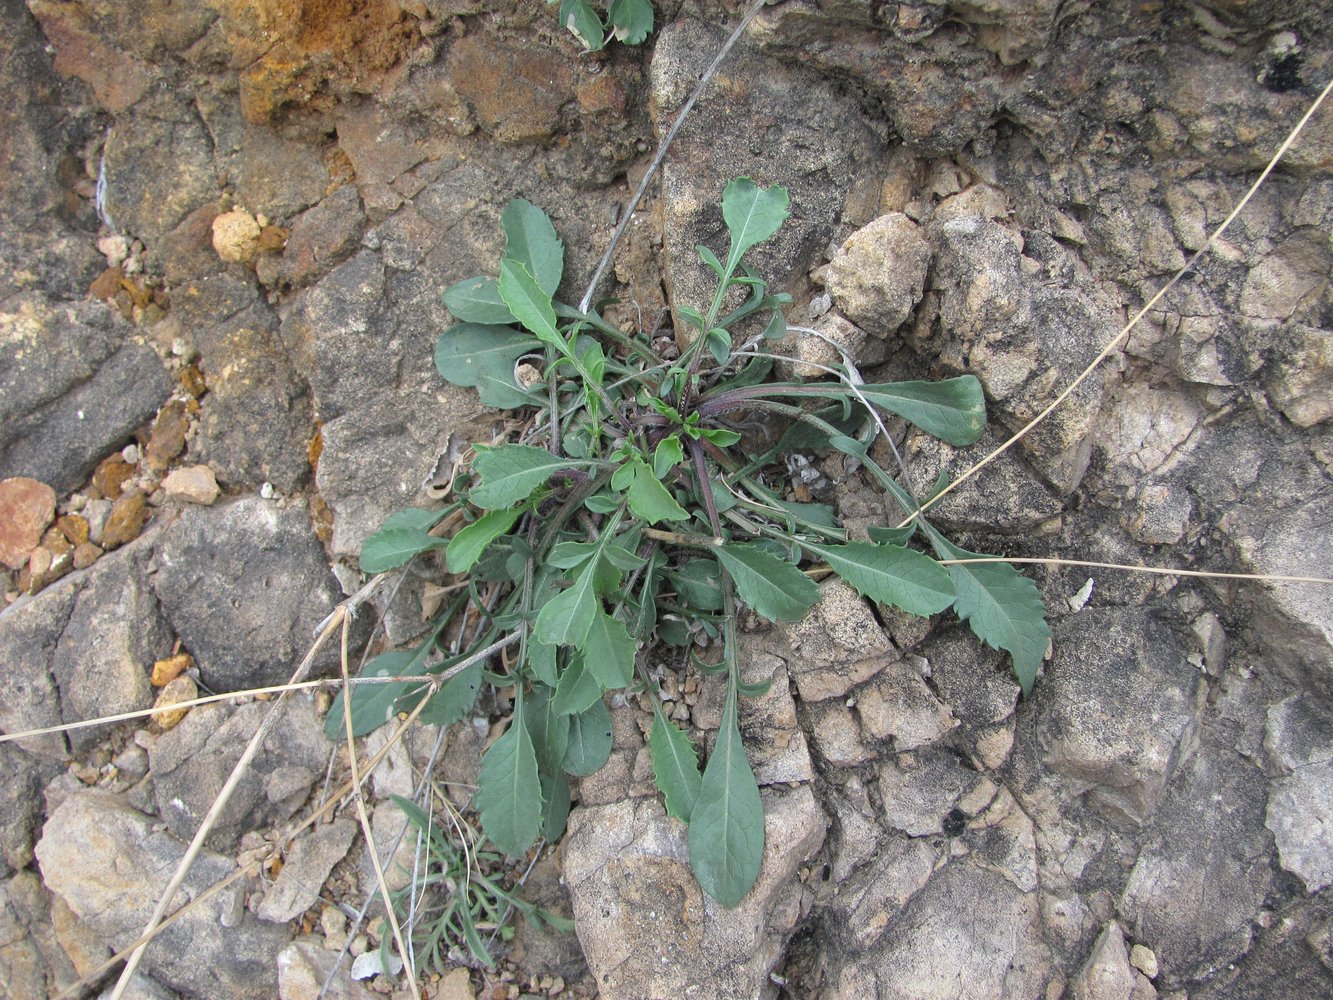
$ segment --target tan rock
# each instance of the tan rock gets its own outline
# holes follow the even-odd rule
[[[89,541],[81,543],[75,547],[73,554],[73,569],[84,569],[93,564],[103,554],[103,550],[97,545]]]
[[[154,705],[154,711],[151,718],[165,731],[172,729],[181,722],[191,709],[187,708],[174,708],[174,706],[191,701],[198,697],[198,689],[193,679],[187,675],[177,677],[168,683],[159,694]]]
[[[85,517],[75,514],[68,514],[57,519],[56,526],[70,545],[75,547],[90,540],[89,533],[89,524]]]
[[[229,262],[246,262],[252,260],[259,250],[261,227],[250,213],[243,210],[234,210],[215,217],[212,228],[212,241],[214,249],[222,260]]]
[[[183,653],[157,660],[153,665],[151,676],[151,684],[155,687],[162,687],[168,684],[179,676],[193,664],[193,658],[188,653]]]
[[[0,561],[14,570],[28,563],[31,552],[39,543],[45,530],[55,516],[56,493],[50,486],[33,479],[18,477],[0,481]]]
[[[162,472],[184,449],[190,422],[186,402],[179,400],[173,400],[164,405],[154,422],[149,441],[145,450],[145,461],[149,469]]]
[[[451,970],[440,980],[437,996],[438,1000],[475,1000],[475,994],[472,988],[469,973],[465,968],[456,968]]]
[[[213,504],[219,496],[220,490],[212,470],[205,464],[176,469],[163,480],[162,486],[168,496],[188,502],[207,506]]]
[[[116,454],[103,461],[93,473],[92,482],[95,489],[106,499],[113,500],[120,496],[124,483],[134,476],[134,467],[124,461],[120,454]]]

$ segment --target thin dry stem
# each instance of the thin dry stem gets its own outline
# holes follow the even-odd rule
[[[1210,250],[1255,194],[1333,89],[1333,80],[1330,80],[1281,145],[1255,182],[1226,218],[1187,262],[1122,328],[1078,377],[1035,417],[1002,444],[972,466],[951,484],[921,505],[921,511],[930,507],[974,475],[1021,440],[1057,408],[1122,344],[1139,321],[1189,272],[1203,255]],[[904,519],[898,527],[904,527],[917,517],[920,510]]]
[[[418,1000],[420,996],[411,954],[405,945],[400,925],[391,900],[383,867],[379,856],[365,803],[356,749],[349,687],[344,688],[343,708],[344,724],[347,740],[349,766],[353,788],[353,796],[362,830],[366,840],[371,863],[375,873],[380,892],[386,903],[386,912],[404,967],[405,974],[412,996]],[[340,657],[340,667],[344,684],[349,680],[348,649],[350,619],[344,615],[342,626]]]

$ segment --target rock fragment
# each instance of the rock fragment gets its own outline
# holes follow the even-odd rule
[[[169,497],[204,506],[212,505],[220,494],[220,489],[212,470],[207,465],[195,465],[177,469],[166,476],[161,485]]]
[[[0,561],[11,568],[18,569],[28,560],[32,551],[39,543],[43,533],[55,517],[56,492],[48,485],[26,477],[13,477],[0,482]]]

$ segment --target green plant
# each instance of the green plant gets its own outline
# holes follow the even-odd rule
[[[445,725],[470,711],[483,679],[513,694],[511,723],[484,755],[475,803],[487,838],[512,857],[562,833],[570,804],[567,775],[590,775],[608,760],[613,732],[604,693],[641,685],[652,693],[651,759],[667,811],[687,824],[691,865],[705,892],[734,907],[758,878],[764,843],[763,807],[738,726],[738,698],[750,694],[737,663],[736,622],[742,603],[767,620],[798,621],[821,597],[802,561],[826,567],[868,598],[923,617],[953,608],[983,641],[1009,652],[1021,688],[1029,691],[1049,640],[1038,589],[1009,565],[976,557],[950,542],[925,517],[878,411],[889,412],[954,445],[973,444],[985,429],[984,398],[975,377],[865,384],[848,357],[827,381],[772,380],[776,356],[762,347],[787,333],[781,309],[788,302],[742,263],[747,252],[775,235],[788,214],[788,192],[740,177],[727,185],[720,207],[731,239],[725,257],[696,248],[718,282],[705,311],[677,305],[694,337],[674,361],[659,356],[642,336],[623,333],[596,311],[581,312],[553,300],[563,274],[564,249],[545,213],[522,198],[511,202],[500,217],[507,243],[497,274],[464,280],[445,291],[444,302],[460,322],[441,336],[434,359],[443,378],[476,389],[485,404],[533,413],[518,442],[474,446],[475,458],[454,480],[455,500],[441,511],[409,510],[394,515],[362,548],[362,568],[374,574],[399,566],[418,553],[442,547],[447,571],[460,577],[455,595],[417,650],[382,654],[366,670],[384,677],[432,672],[448,678],[438,689],[410,681],[356,689],[352,725],[359,734],[429,697],[420,718]],[[902,507],[902,525],[871,529],[868,541],[850,540],[831,506],[789,499],[782,457],[795,450],[834,449],[853,457]],[[725,675],[726,690],[718,737],[701,773],[694,743],[665,714],[644,660],[657,641],[681,647],[707,672]],[[507,633],[516,636],[517,653],[493,673],[462,661]],[[741,418],[788,426],[775,443],[741,434]],[[894,458],[896,476],[878,462],[877,438]],[[701,643],[719,655],[708,663],[694,653]],[[329,732],[336,737],[343,715],[335,706]],[[923,541],[935,556],[908,546]]]
[[[394,895],[393,902],[400,919],[410,926],[418,961],[424,960],[443,975],[460,960],[455,951],[462,943],[475,960],[490,967],[495,965],[483,935],[498,931],[503,938],[513,931],[505,923],[511,912],[518,911],[532,921],[565,931],[573,930],[572,923],[561,916],[527,902],[503,885],[496,873],[503,868],[503,856],[477,847],[482,837],[440,796],[451,819],[447,826],[411,800],[395,795],[394,799],[421,840],[421,875]],[[392,961],[388,949],[393,940],[386,934],[382,940],[384,968],[389,968]]]
[[[611,0],[606,6],[605,20],[589,0],[547,0],[548,4],[560,3],[558,18],[561,25],[572,33],[588,51],[600,51],[612,38],[628,45],[638,45],[645,41],[654,28],[654,14],[650,0]]]

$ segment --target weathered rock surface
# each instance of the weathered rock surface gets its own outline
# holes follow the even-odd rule
[[[1292,697],[1269,709],[1265,746],[1287,774],[1275,781],[1269,794],[1265,824],[1275,837],[1281,866],[1301,878],[1310,893],[1319,892],[1333,882],[1333,720],[1311,699]]]
[[[47,484],[26,477],[15,477],[0,481],[0,562],[16,570],[27,562],[31,552],[40,543],[43,533],[55,518],[56,497],[53,489]]]
[[[45,883],[67,903],[78,919],[115,949],[135,941],[185,850],[185,844],[155,827],[152,819],[125,804],[118,796],[92,789],[69,797],[49,817],[36,851]],[[165,930],[145,954],[144,967],[150,974],[188,996],[272,997],[277,954],[290,938],[285,928],[262,924],[246,913],[223,927],[216,904],[191,909],[184,918]],[[182,889],[182,903],[232,872],[234,861],[206,851],[199,856]],[[223,893],[223,907],[232,905],[226,897],[239,891],[235,886]]]
[[[342,598],[310,525],[309,516],[302,504],[284,506],[257,498],[247,498],[224,506],[186,509],[161,537],[152,585],[166,617],[197,662],[204,681],[219,691],[282,683],[288,678],[314,641],[314,628]],[[337,641],[325,645],[315,660],[315,671],[331,668],[337,661]]]
[[[357,824],[348,818],[319,827],[297,839],[286,852],[282,869],[272,887],[267,890],[256,912],[259,919],[275,923],[284,923],[300,915],[318,900],[323,883],[333,868],[346,854],[358,830]]]

